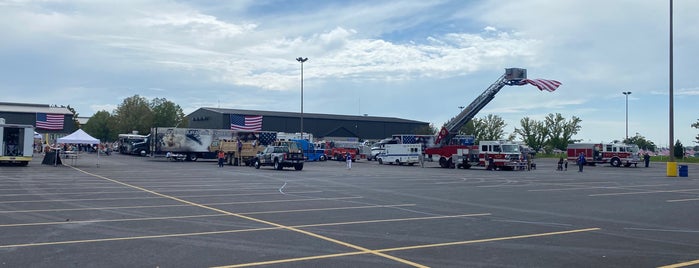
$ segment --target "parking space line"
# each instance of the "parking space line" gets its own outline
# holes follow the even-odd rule
[[[126,209],[149,208],[181,207],[192,206],[189,204],[176,204],[172,205],[155,205],[133,206],[109,207],[98,207],[76,208],[50,209],[25,210],[9,211],[0,211],[0,214],[7,213],[21,213],[44,212],[71,211],[94,210],[105,210]],[[203,206],[226,205],[249,204],[277,203],[282,202],[294,202],[317,201],[324,200],[322,201],[357,199],[361,199],[362,197],[353,196],[349,197],[325,198],[288,199],[278,200],[254,201],[232,202],[197,204]],[[168,199],[179,198],[173,197]]]
[[[268,225],[309,236],[322,240],[340,245],[370,254],[392,260],[397,262],[416,267],[426,267],[426,266],[404,259],[396,257],[346,242],[297,228],[273,222],[252,217],[232,212],[193,202],[172,196],[153,191],[151,190],[112,179],[96,174],[91,173],[74,167],[70,167],[78,171],[95,177],[100,178],[119,184],[160,196],[166,197],[179,202],[193,206],[202,208],[233,216]]]
[[[143,197],[135,197],[113,198],[96,198],[74,199],[64,199],[42,200],[22,200],[4,201],[0,201],[0,204],[17,203],[44,203],[65,202],[88,201],[104,201],[127,200],[154,199],[164,199],[164,197],[158,196],[145,196]],[[256,193],[234,194],[201,195],[179,196],[182,198],[198,198],[205,197],[244,196],[272,195],[278,195],[278,192],[267,192],[263,193]],[[300,191],[298,192],[289,192],[286,194],[293,194],[297,195],[301,194],[318,193],[323,191]],[[36,196],[31,194],[27,194],[31,196]]]
[[[541,233],[534,234],[513,236],[474,240],[460,241],[441,243],[418,245],[412,246],[381,249],[374,250],[378,252],[392,252],[409,250],[429,248],[481,243],[529,238],[569,234],[601,230],[601,228],[588,228],[586,229],[581,229],[555,232]],[[298,258],[281,259],[277,260],[230,265],[218,266],[215,268],[227,268],[244,267],[276,264],[314,260],[332,258],[367,254],[363,252],[349,252],[345,253],[311,256]]]
[[[72,244],[102,242],[117,241],[164,238],[179,237],[224,234],[250,232],[264,231],[285,229],[286,228],[274,226],[276,227],[268,227],[244,229],[203,232],[169,234],[142,236],[122,237],[80,240],[59,241],[49,242],[43,242],[8,245],[0,245],[0,248],[29,247],[40,246]],[[456,215],[436,216],[422,217],[400,218],[377,220],[373,220],[346,222],[323,223],[288,226],[295,228],[305,228],[331,226],[377,223],[425,220],[456,218],[484,216],[491,215],[490,213],[482,213],[478,214],[466,214]],[[217,214],[221,216],[230,216],[232,215]],[[369,254],[365,252],[360,251],[360,254]]]
[[[72,221],[48,222],[25,223],[11,224],[6,224],[0,225],[0,227],[10,227],[29,226],[48,225],[71,224],[97,223],[110,222],[144,221],[153,220],[181,219],[190,218],[210,217],[225,216],[230,216],[223,214],[202,214],[200,215],[174,216],[168,217],[158,217],[136,218],[124,219],[102,220],[94,220]],[[341,210],[375,208],[406,207],[404,206],[415,206],[415,204],[399,204],[397,205],[380,205],[366,206],[344,207],[322,208],[275,211],[266,211],[250,212],[240,213],[246,215],[269,214],[300,212],[318,211]]]
[[[688,198],[686,199],[678,199],[670,200],[666,200],[666,202],[682,202],[695,201],[699,201],[699,198]]]
[[[645,194],[666,193],[679,193],[688,192],[699,191],[699,189],[686,189],[682,190],[661,190],[653,191],[633,192],[613,193],[595,194],[587,195],[590,196],[607,196],[626,195]]]
[[[691,261],[680,263],[668,265],[658,267],[660,268],[674,268],[685,267],[687,266],[699,264],[699,260],[694,260],[692,261]]]
[[[668,184],[659,184],[639,185],[617,186],[582,186],[575,184],[569,184],[574,187],[579,187],[577,188],[568,188],[546,189],[537,189],[529,190],[527,191],[533,192],[556,191],[578,190],[599,189],[621,189],[636,190],[635,187],[651,187],[664,186],[668,186]],[[558,186],[561,184],[555,184]]]

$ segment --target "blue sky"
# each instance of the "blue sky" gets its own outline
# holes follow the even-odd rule
[[[304,113],[387,116],[425,121],[441,126],[495,81],[509,67],[527,68],[529,78],[557,79],[564,84],[554,93],[542,92],[531,86],[505,87],[477,117],[493,113],[506,119],[506,132],[512,132],[524,116],[540,120],[550,113],[560,113],[569,120],[573,115],[582,119],[582,130],[573,138],[595,142],[625,138],[625,91],[629,91],[629,136],[639,134],[664,147],[669,143],[669,108],[669,5],[667,1],[556,1],[540,0],[482,1],[120,1],[0,0],[0,82],[1,101],[72,105],[82,117],[103,110],[111,111],[127,97],[137,94],[150,99],[163,97],[180,105],[186,114],[200,107],[211,107],[300,112],[300,64],[294,60],[298,56],[310,58],[304,65]],[[699,10],[698,1],[675,1],[674,6],[674,105],[675,139],[692,146],[699,131],[689,126],[698,120],[699,86],[694,78],[699,44],[699,22],[694,14]]]

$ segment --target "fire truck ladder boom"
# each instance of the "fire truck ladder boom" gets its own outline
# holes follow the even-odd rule
[[[517,85],[522,80],[526,79],[526,69],[514,68],[508,68],[505,73],[492,84],[456,116],[446,123],[440,132],[438,139],[438,142],[443,145],[448,144],[452,137],[456,135],[461,128],[463,126],[475,117],[495,96],[505,85]]]

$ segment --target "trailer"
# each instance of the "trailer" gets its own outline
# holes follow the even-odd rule
[[[200,158],[203,159],[216,159],[216,152],[212,152],[209,148],[214,140],[234,140],[235,130],[219,129],[205,129],[183,128],[173,128],[159,127],[151,129],[150,150],[152,156],[163,156],[168,153],[178,155],[184,155],[186,161],[195,161]]]
[[[0,139],[1,143],[0,152],[0,163],[5,163],[26,166],[31,162],[33,156],[34,128],[32,125],[9,124],[5,124],[4,119],[0,121]]]

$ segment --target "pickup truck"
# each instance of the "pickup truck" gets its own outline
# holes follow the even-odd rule
[[[294,167],[295,170],[302,170],[304,162],[304,154],[297,152],[290,152],[289,146],[267,146],[263,152],[257,154],[254,160],[254,167],[258,169],[262,166],[273,166],[277,170],[281,170],[285,167]]]

